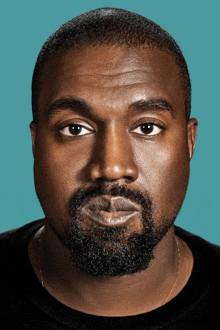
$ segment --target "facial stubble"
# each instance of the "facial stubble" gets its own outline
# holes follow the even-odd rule
[[[175,219],[163,220],[160,226],[156,226],[152,217],[152,199],[148,196],[144,196],[140,191],[119,186],[101,186],[84,189],[78,189],[73,195],[70,201],[69,213],[71,218],[71,226],[60,232],[53,227],[56,234],[64,246],[69,252],[71,262],[89,275],[96,276],[120,276],[137,273],[148,268],[154,257],[154,249],[167,232],[173,223]],[[106,227],[95,224],[88,229],[84,227],[85,220],[81,212],[82,207],[92,198],[103,195],[120,196],[129,199],[141,206],[141,216],[142,228],[141,232],[128,232],[127,225],[114,227]]]

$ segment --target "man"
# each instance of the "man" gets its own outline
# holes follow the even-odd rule
[[[179,47],[170,35],[152,21],[138,15],[121,9],[106,8],[95,10],[77,17],[63,25],[49,38],[40,51],[34,71],[32,85],[33,121],[30,125],[33,143],[34,169],[36,192],[45,214],[45,219],[33,222],[19,229],[1,235],[2,257],[2,327],[12,329],[20,327],[26,329],[215,329],[220,327],[219,296],[219,270],[220,248],[173,225],[185,197],[189,176],[189,163],[194,151],[198,121],[190,116],[190,81],[186,63]]]

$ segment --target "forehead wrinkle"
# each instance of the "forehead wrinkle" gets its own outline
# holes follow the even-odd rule
[[[116,60],[115,62],[108,61],[109,51],[100,57],[99,53],[92,56],[90,52],[85,59],[85,54],[80,54],[79,59],[72,56],[62,59],[57,67],[56,75],[54,72],[54,63],[50,62],[48,69],[48,75],[44,81],[48,81],[48,85],[46,84],[44,95],[47,102],[43,103],[50,103],[49,100],[66,95],[89,100],[98,97],[102,99],[102,103],[110,103],[112,108],[115,101],[117,106],[124,93],[124,101],[130,99],[137,100],[142,93],[144,98],[153,97],[163,98],[173,102],[174,108],[177,108],[175,95],[173,91],[179,84],[179,75],[177,70],[170,68],[171,58],[166,65],[160,65],[160,59],[152,62],[150,57],[144,56],[144,58],[138,57],[128,61],[127,52],[122,62]],[[99,57],[103,60],[103,66],[97,65]],[[88,58],[94,59],[94,63],[88,60]],[[178,95],[182,92],[178,88]],[[53,78],[51,82],[51,72]],[[52,91],[49,94],[48,90]]]
[[[70,83],[74,85],[81,84],[87,86],[92,86],[102,88],[108,87],[112,87],[119,88],[124,86],[145,85],[146,85],[154,87],[159,86],[163,87],[165,83],[161,80],[156,78],[152,75],[149,73],[147,76],[144,72],[137,74],[133,72],[125,75],[126,74],[108,75],[75,75],[69,74],[66,78],[65,80],[68,85]]]
[[[143,69],[137,69],[139,70],[135,70],[121,71],[122,72],[112,74],[108,73],[103,73],[87,74],[88,70],[84,72],[86,73],[85,74],[81,73],[83,74],[71,74],[73,77],[77,76],[81,77],[80,76],[92,77],[99,76],[109,77],[108,76],[112,77],[120,75],[124,75],[129,73],[133,73],[146,71],[148,72],[151,70]],[[111,70],[104,70],[107,71],[113,71]]]
[[[92,84],[84,84],[82,85],[87,86],[98,87],[100,89],[114,89],[114,88],[116,89],[126,87],[137,85],[135,86],[139,87],[137,86],[145,84],[141,82],[140,82],[138,83],[124,84],[118,85],[114,85],[110,86],[106,85],[101,84],[103,85],[94,84],[90,85]]]

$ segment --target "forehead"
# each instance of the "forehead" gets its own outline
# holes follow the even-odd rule
[[[112,107],[129,102],[134,102],[141,98],[156,97],[164,98],[173,105],[174,109],[184,109],[184,97],[181,85],[180,76],[175,60],[172,55],[159,50],[147,47],[139,49],[130,49],[123,47],[115,47],[103,45],[102,46],[90,47],[75,50],[71,49],[61,54],[57,54],[51,58],[49,60],[44,67],[41,83],[41,91],[39,99],[39,108],[45,108],[58,99],[64,97],[75,97],[84,98],[88,97],[90,103],[104,102]]]

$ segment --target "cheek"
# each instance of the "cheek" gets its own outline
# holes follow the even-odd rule
[[[159,218],[164,217],[172,217],[172,215],[177,213],[184,199],[187,188],[189,176],[189,160],[186,139],[179,139],[175,143],[153,144],[149,145],[144,154],[143,151],[143,147],[141,152],[142,156],[139,157],[140,171],[140,179],[143,183],[142,185],[144,190],[152,197],[154,214]]]
[[[48,138],[42,134],[42,135],[38,140],[36,144],[36,149],[34,167],[35,186],[38,197],[45,214],[47,218],[56,219],[66,217],[68,217],[68,213],[69,201],[73,193],[79,188],[80,182],[80,176],[83,168],[86,167],[90,154],[87,148],[83,148],[80,145],[80,151],[78,146],[68,145],[63,146],[62,144],[54,143],[52,139]]]

